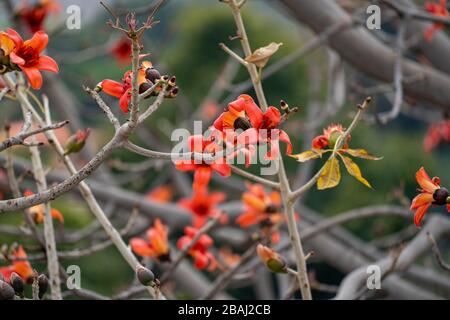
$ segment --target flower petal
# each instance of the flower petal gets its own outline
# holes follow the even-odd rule
[[[17,48],[23,45],[23,40],[21,36],[20,36],[18,32],[11,28],[8,28],[7,31],[8,36],[13,40]]]
[[[244,94],[240,95],[238,99],[243,99],[245,102],[245,111],[249,118],[250,122],[254,128],[260,128],[262,124],[263,120],[263,114],[261,110],[256,104],[251,96]]]
[[[128,90],[120,97],[119,101],[119,105],[123,113],[128,113],[129,109],[129,106],[131,99],[130,91]]]
[[[10,58],[11,62],[12,62],[17,65],[21,66],[25,64],[25,60],[17,55],[15,52],[11,52],[10,54]]]
[[[123,84],[113,80],[106,79],[101,82],[102,91],[103,91],[107,94],[113,96],[117,98],[121,98],[124,93],[124,91]]]
[[[426,204],[430,204],[434,201],[433,196],[432,194],[428,193],[422,193],[418,195],[412,200],[410,210],[414,210],[421,206]]]
[[[58,65],[55,60],[48,56],[40,56],[39,58],[38,69],[41,70],[57,73],[59,72],[59,68]]]
[[[416,226],[416,227],[420,228],[421,226],[421,222],[423,219],[427,211],[431,205],[432,204],[425,204],[427,205],[420,206],[415,213],[414,218],[414,222]]]
[[[213,162],[210,166],[211,168],[222,176],[227,177],[231,175],[231,168],[228,164],[224,163],[219,163]]]
[[[212,169],[208,166],[201,166],[203,167],[199,167],[195,170],[194,179],[193,185],[194,189],[197,189],[205,186],[209,184],[211,177],[212,173]]]
[[[46,49],[49,40],[48,36],[45,32],[41,31],[37,31],[30,40],[26,40],[23,44],[25,46],[29,46],[36,50],[40,53]]]
[[[439,188],[439,185],[436,185],[430,178],[423,167],[421,167],[416,173],[416,178],[417,182],[425,192],[434,193],[435,190]]]
[[[0,49],[2,49],[4,53],[4,55],[8,56],[13,50],[15,48],[15,44],[13,40],[7,33],[1,32],[0,35]]]
[[[29,68],[21,67],[22,70],[25,74],[29,81],[32,88],[36,90],[40,89],[42,85],[43,80],[42,75],[39,70],[38,68],[32,67],[34,68]]]
[[[264,123],[267,128],[277,128],[281,121],[281,115],[280,111],[276,108],[272,106],[270,107],[269,107],[264,115]]]

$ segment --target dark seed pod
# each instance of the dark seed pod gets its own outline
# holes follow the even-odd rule
[[[139,94],[141,94],[145,92],[153,86],[148,82],[145,82],[143,83],[139,86]]]
[[[16,294],[22,294],[24,290],[24,282],[23,280],[17,273],[13,272],[10,277],[10,282]]]
[[[146,79],[154,83],[155,81],[161,78],[159,71],[154,68],[147,68],[146,71]]]
[[[0,280],[0,300],[9,300],[14,299],[15,293],[14,289],[6,282],[2,280]]]
[[[234,129],[239,129],[246,130],[250,128],[251,128],[251,123],[247,119],[243,117],[238,117],[234,122]]]
[[[42,299],[43,295],[44,296],[48,289],[48,279],[44,274],[40,274],[42,275],[39,275],[38,279],[39,295],[39,299]]]
[[[150,286],[154,284],[155,277],[154,276],[153,272],[147,268],[146,268],[142,266],[138,266],[136,270],[136,274],[137,278],[142,285],[146,286]]]
[[[448,199],[449,194],[448,190],[445,188],[441,187],[434,192],[433,196],[436,205],[445,205],[446,203],[447,197]]]

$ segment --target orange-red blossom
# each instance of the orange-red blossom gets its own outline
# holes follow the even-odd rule
[[[207,269],[208,271],[212,271],[216,269],[218,265],[217,261],[213,254],[208,250],[213,244],[212,238],[205,234],[202,234],[194,245],[188,250],[188,254],[194,259],[194,264],[197,269]],[[182,250],[187,247],[191,243],[193,239],[197,234],[198,230],[190,226],[184,228],[185,235],[180,238],[177,243],[178,249]]]
[[[13,272],[17,273],[25,282],[30,282],[34,274],[34,271],[31,265],[27,259],[27,255],[25,251],[22,246],[20,246],[13,250],[11,255],[13,257],[11,266],[0,267],[0,273],[4,276],[5,281],[10,282],[10,277]]]
[[[436,177],[430,178],[422,166],[416,173],[416,179],[421,188],[422,189],[417,189],[421,192],[412,201],[410,209],[415,211],[414,222],[417,227],[421,227],[421,222],[431,205],[446,205],[449,212],[450,212],[450,202],[449,193],[447,189],[440,186],[440,178]]]
[[[7,72],[17,70],[21,70],[26,76],[30,84],[33,89],[40,89],[43,81],[42,75],[40,71],[48,71],[56,73],[59,71],[57,63],[50,57],[42,54],[47,46],[49,39],[47,34],[42,31],[36,32],[31,39],[24,41],[20,35],[15,30],[8,28],[6,32],[0,32],[0,63],[6,69],[2,72]]]
[[[130,245],[133,251],[140,256],[153,258],[158,259],[163,261],[171,259],[169,253],[170,249],[168,239],[168,227],[162,223],[160,219],[156,219],[153,226],[147,230],[147,240],[135,237],[130,240]]]

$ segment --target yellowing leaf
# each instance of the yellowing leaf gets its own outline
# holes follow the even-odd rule
[[[325,153],[324,151],[317,149],[311,149],[298,154],[292,155],[290,156],[293,158],[294,158],[299,162],[305,162],[309,160],[314,159],[321,157],[322,157],[323,153]]]
[[[269,60],[269,59],[279,48],[282,44],[283,43],[275,43],[273,42],[268,45],[255,50],[251,55],[245,58],[245,61],[255,64],[258,68],[262,68],[266,65]]]
[[[344,151],[350,155],[354,157],[356,157],[369,160],[380,160],[384,157],[377,157],[373,155],[372,155],[367,151],[364,149],[345,149],[347,150],[342,150]]]
[[[331,157],[333,158],[328,159],[324,166],[324,168],[317,182],[317,187],[320,191],[321,190],[329,188],[332,188],[338,185],[340,181],[341,176],[340,174],[339,161],[335,157]]]
[[[370,188],[372,188],[370,184],[366,179],[362,177],[362,174],[360,169],[358,166],[351,158],[344,156],[341,155],[341,157],[347,170],[349,174],[353,176],[359,181],[365,185]]]

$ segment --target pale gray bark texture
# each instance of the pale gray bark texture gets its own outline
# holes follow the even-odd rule
[[[393,82],[395,57],[395,52],[375,38],[366,27],[356,27],[342,32],[330,38],[329,45],[340,54],[343,59],[357,69],[370,76],[385,82]],[[445,111],[450,111],[450,77],[441,71],[417,63],[403,58],[402,69],[405,78],[418,77],[422,80],[404,84],[405,95],[429,103]],[[352,19],[335,1],[323,0],[306,1],[294,0],[279,0],[298,21],[306,24],[317,33],[323,32],[327,26]]]

